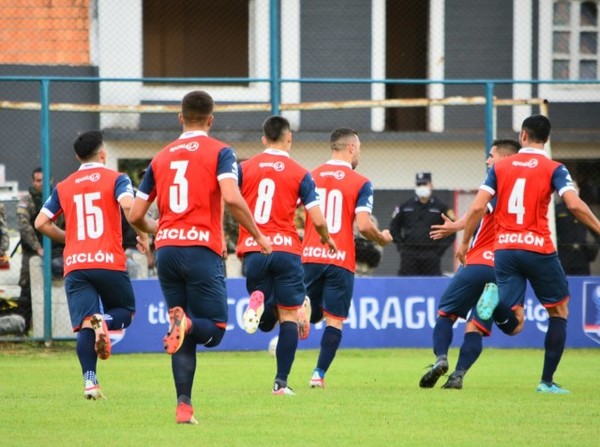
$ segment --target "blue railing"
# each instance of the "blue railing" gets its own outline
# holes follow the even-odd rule
[[[497,85],[527,84],[532,85],[549,84],[572,85],[600,85],[600,80],[522,80],[500,79],[466,79],[444,80],[416,79],[381,79],[359,78],[279,78],[279,57],[271,55],[271,78],[216,78],[212,77],[198,78],[111,78],[89,77],[33,76],[0,76],[0,82],[40,82],[40,128],[42,169],[47,173],[51,173],[50,157],[50,88],[52,83],[71,82],[93,83],[112,82],[129,82],[185,84],[211,84],[270,83],[270,106],[272,114],[280,114],[281,85],[285,83],[310,84],[391,84],[414,85],[479,85],[483,87],[485,100],[485,148],[490,147],[494,137],[494,90]],[[44,295],[45,309],[44,320],[45,324],[44,337],[45,341],[51,341],[52,316],[51,311],[51,252],[49,239],[44,237]],[[43,196],[48,197],[50,193],[50,183],[51,175],[45,175],[43,182]],[[274,53],[278,53],[278,46],[274,45]]]

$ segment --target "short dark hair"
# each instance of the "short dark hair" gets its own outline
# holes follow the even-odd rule
[[[267,141],[274,142],[280,141],[284,137],[285,133],[290,131],[291,129],[289,121],[285,117],[274,115],[269,117],[264,121],[262,126],[263,134]]]
[[[491,145],[496,147],[500,152],[505,153],[513,154],[518,152],[521,148],[521,144],[517,140],[513,139],[495,139]]]
[[[214,106],[214,100],[206,91],[195,90],[197,91],[192,91],[186,94],[182,100],[181,111],[183,118],[185,122],[199,122],[207,120],[213,114]]]
[[[73,144],[75,152],[81,160],[86,160],[92,157],[99,150],[103,143],[103,137],[101,131],[97,130],[92,130],[86,132],[80,133],[75,140]]]
[[[341,140],[348,138],[346,137],[351,137],[358,136],[358,133],[354,129],[346,127],[340,127],[333,130],[330,136],[330,145],[332,150],[339,150],[343,148],[340,145]]]
[[[546,143],[549,137],[551,129],[551,125],[550,121],[546,116],[542,115],[532,115],[524,120],[522,124],[522,130],[526,131],[531,141],[539,143]]]
[[[43,171],[41,167],[39,167],[35,168],[32,172],[32,180],[35,176],[35,174],[39,173],[43,173]]]

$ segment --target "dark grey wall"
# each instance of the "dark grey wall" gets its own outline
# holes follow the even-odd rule
[[[0,109],[0,124],[2,131],[2,140],[0,144],[0,162],[6,166],[6,180],[18,180],[21,191],[31,186],[31,171],[41,165],[41,152],[40,111],[20,111]],[[99,127],[97,114],[86,113],[50,112],[50,142],[52,153],[51,164],[52,176],[57,181],[65,177],[79,165],[74,158],[72,143],[78,132]],[[99,100],[98,87],[97,83],[50,82],[50,102],[98,104]],[[95,67],[45,66],[0,65],[0,76],[66,76],[71,77],[78,76],[93,77],[98,75]],[[40,102],[40,81],[15,82],[0,81],[0,99],[11,101],[27,101]]]
[[[301,77],[306,78],[324,77],[339,78],[371,78],[371,2],[362,0],[346,0],[342,2],[324,2],[320,0],[303,0],[301,4]],[[302,112],[302,127],[307,130],[330,130],[341,125],[352,127],[360,131],[370,128],[370,110],[364,109],[358,110],[335,110]],[[328,101],[370,98],[370,84],[359,85],[355,84],[302,84],[301,101]]]
[[[445,10],[445,79],[512,79],[513,10],[511,2],[504,0],[447,0]],[[447,129],[484,129],[484,108],[478,106],[460,107],[445,108],[445,124]],[[484,86],[446,86],[445,96],[485,96]],[[498,128],[511,128],[511,117],[510,108],[499,108],[498,113]],[[512,98],[512,86],[497,86],[494,90],[495,95],[502,98]]]

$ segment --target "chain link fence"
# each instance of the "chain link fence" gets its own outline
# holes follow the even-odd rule
[[[78,132],[98,128],[104,132],[111,167],[128,173],[136,185],[142,170],[161,147],[178,136],[177,106],[184,94],[191,89],[207,89],[218,105],[212,135],[232,145],[241,160],[260,152],[261,122],[273,112],[285,115],[294,127],[293,157],[310,169],[329,159],[328,134],[337,126],[355,127],[363,144],[358,170],[372,180],[375,188],[374,214],[381,229],[389,226],[396,206],[414,197],[417,172],[430,172],[435,195],[460,217],[484,177],[486,156],[492,138],[517,138],[520,121],[531,113],[549,113],[554,128],[550,148],[553,158],[564,161],[578,183],[581,197],[600,214],[600,143],[597,120],[600,104],[598,68],[598,2],[546,1],[532,2],[489,1],[477,21],[470,20],[477,1],[445,1],[413,2],[345,0],[340,3],[320,0],[230,0],[207,2],[150,0],[121,2],[114,0],[41,2],[30,0],[11,7],[0,3],[7,35],[18,35],[0,55],[0,119],[3,135],[0,163],[0,200],[4,205],[10,239],[8,269],[0,269],[0,288],[5,297],[19,297],[22,248],[17,208],[33,186],[33,170],[44,166],[43,176],[55,184],[78,167],[71,144]],[[392,244],[373,256],[381,258],[361,273],[377,276],[396,276],[401,256]],[[61,280],[53,279],[53,337],[71,337],[66,317]],[[34,307],[43,308],[42,265],[37,258],[31,277]],[[456,269],[453,245],[442,256],[442,273],[449,275]],[[34,311],[30,336],[44,337],[44,319]],[[591,274],[600,274],[600,261],[591,262]],[[591,259],[598,243],[589,237]]]

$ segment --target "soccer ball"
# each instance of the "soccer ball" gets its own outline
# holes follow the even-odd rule
[[[271,356],[274,357],[276,356],[276,350],[278,342],[278,336],[274,336],[270,341],[268,345],[268,351]]]

